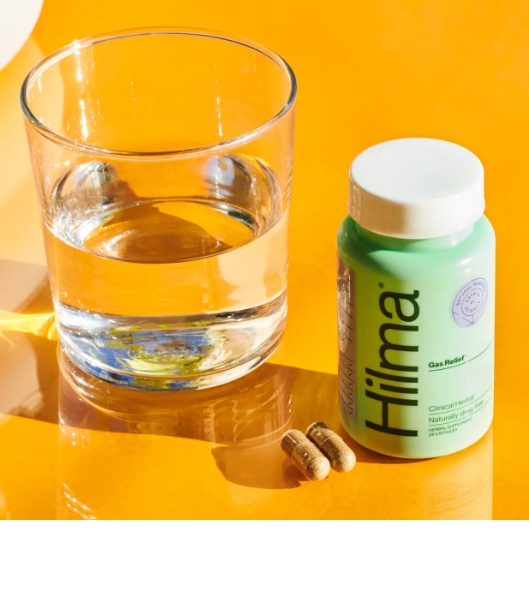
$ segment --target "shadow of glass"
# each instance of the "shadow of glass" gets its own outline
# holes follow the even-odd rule
[[[280,443],[283,433],[292,426],[291,403],[291,384],[298,370],[268,362],[241,379],[225,385],[196,392],[179,394],[158,391],[146,392],[120,387],[100,380],[83,372],[61,351],[60,358],[61,374],[59,400],[60,424],[68,427],[126,433],[151,434],[200,440],[214,444],[211,450],[218,468],[230,482],[250,487],[273,489],[288,487],[283,478],[283,458]]]

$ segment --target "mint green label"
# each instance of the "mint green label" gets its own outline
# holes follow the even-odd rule
[[[472,234],[455,246],[435,248],[414,244],[411,252],[372,247],[353,227],[346,240],[339,240],[338,288],[339,362],[339,400],[342,423],[351,436],[361,444],[381,453],[406,457],[426,457],[447,454],[469,446],[486,432],[492,419],[494,364],[494,241],[490,242],[490,223],[483,217]]]

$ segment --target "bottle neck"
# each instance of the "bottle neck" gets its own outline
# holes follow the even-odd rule
[[[386,236],[368,230],[357,224],[358,232],[363,238],[386,249],[393,250],[415,252],[425,252],[440,249],[454,247],[471,235],[474,229],[474,225],[452,234],[435,238],[421,239],[409,239]]]

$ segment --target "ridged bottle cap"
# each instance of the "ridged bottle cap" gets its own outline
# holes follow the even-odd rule
[[[350,195],[348,205],[349,214],[361,226],[376,233],[393,237],[413,239],[435,238],[452,234],[472,226],[482,215],[485,209],[484,190],[484,170],[480,160],[470,151],[456,144],[442,140],[422,138],[407,138],[388,141],[371,147],[359,154],[350,166]]]

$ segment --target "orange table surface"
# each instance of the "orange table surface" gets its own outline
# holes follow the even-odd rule
[[[47,0],[32,36],[0,77],[0,518],[523,518],[529,517],[529,462],[525,432],[529,401],[524,380],[529,322],[525,293],[529,287],[525,256],[529,211],[526,137],[529,126],[529,6],[514,0],[504,2],[384,0],[319,3],[293,2],[242,3],[192,2],[121,0]],[[39,218],[17,92],[24,75],[43,56],[72,40],[111,30],[157,25],[201,27],[233,32],[270,46],[292,65],[299,83],[291,228],[288,325],[283,343],[270,362],[242,380],[218,390],[146,404],[125,399],[98,407],[79,396],[60,375],[50,316],[34,316],[51,312]],[[337,411],[337,358],[335,308],[335,233],[346,212],[349,163],[357,153],[376,142],[407,136],[437,137],[458,143],[475,152],[485,165],[487,210],[498,240],[495,420],[491,431],[471,448],[448,457],[414,462],[388,458],[358,447],[340,429]],[[324,482],[307,482],[280,452],[280,435],[291,426],[303,429],[313,420],[325,420],[343,434],[357,454],[357,465],[349,475],[332,473]]]

